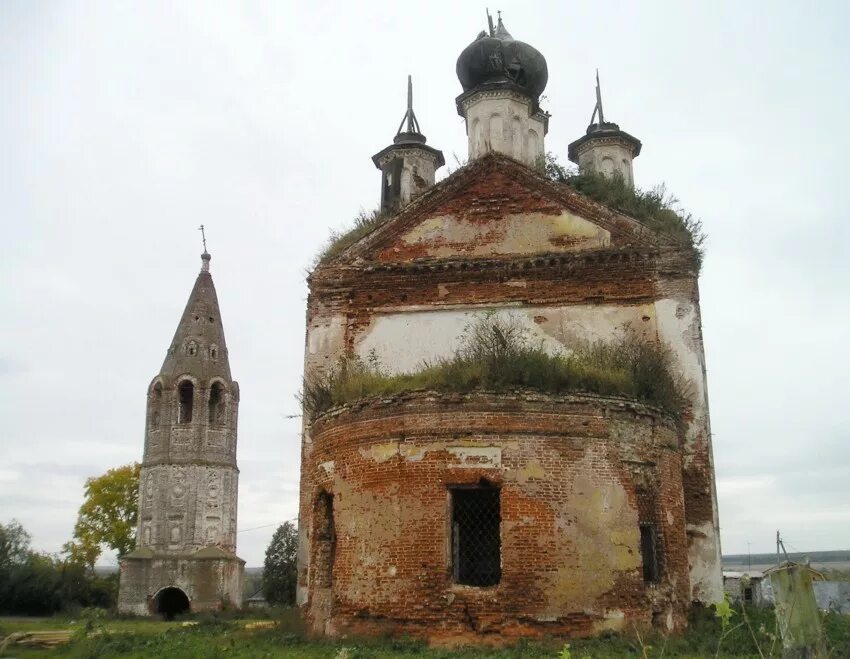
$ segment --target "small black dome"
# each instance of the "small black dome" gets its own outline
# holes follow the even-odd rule
[[[536,102],[544,90],[548,80],[548,70],[546,60],[539,51],[524,42],[513,39],[499,18],[498,27],[490,36],[482,32],[479,37],[463,50],[457,61],[456,72],[464,91],[467,92],[481,85],[496,83],[510,83],[524,89]]]

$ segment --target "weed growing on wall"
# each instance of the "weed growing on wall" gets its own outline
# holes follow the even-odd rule
[[[702,262],[706,237],[701,221],[680,207],[678,199],[669,193],[663,183],[649,190],[634,189],[619,175],[607,177],[599,173],[564,167],[553,154],[548,153],[538,166],[550,180],[567,185],[582,194],[638,220],[655,232],[668,236],[692,248],[696,255],[698,263]]]
[[[525,387],[549,393],[583,392],[631,397],[664,410],[676,419],[680,419],[688,394],[685,382],[674,374],[670,349],[664,344],[646,341],[626,326],[614,341],[588,344],[571,352],[551,352],[529,338],[527,331],[516,321],[489,313],[480,315],[468,325],[463,334],[460,347],[452,357],[423,363],[419,369],[401,374],[389,374],[373,355],[364,360],[354,355],[345,356],[325,374],[307,374],[302,391],[302,401],[307,415],[312,418],[337,405],[349,403],[365,397],[393,395],[404,391],[425,390],[463,393],[481,389],[498,391]]]
[[[386,214],[377,209],[370,212],[361,210],[355,218],[352,227],[342,232],[334,231],[321,251],[316,257],[314,266],[319,265],[333,259],[376,228],[387,218]]]

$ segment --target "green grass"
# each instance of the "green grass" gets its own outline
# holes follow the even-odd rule
[[[315,259],[314,267],[329,261],[339,255],[352,245],[379,226],[388,216],[379,210],[368,212],[362,210],[355,218],[352,226],[347,230],[340,232],[334,231]]]
[[[462,393],[480,390],[532,389],[553,394],[580,392],[629,397],[660,408],[678,421],[687,397],[687,386],[674,374],[670,350],[663,344],[644,341],[626,327],[617,340],[587,345],[570,353],[549,354],[541,345],[532,342],[518,321],[483,313],[466,328],[460,349],[453,357],[424,363],[418,370],[400,374],[388,374],[375,359],[362,360],[354,356],[343,357],[330,372],[305,378],[302,397],[306,413],[312,419],[335,406],[354,402],[363,398],[392,395],[406,391],[425,390]]]
[[[693,250],[698,264],[702,263],[706,236],[701,221],[680,207],[678,199],[669,193],[664,183],[648,190],[631,187],[621,176],[607,177],[599,173],[563,167],[552,153],[547,153],[540,167],[547,177],[556,182],[565,184],[582,194],[598,202],[615,209],[640,221],[654,232],[669,237]]]
[[[470,659],[478,657],[492,657],[498,659],[530,658],[557,658],[568,642],[570,658],[642,657],[644,648],[648,657],[759,657],[758,648],[767,656],[778,657],[781,649],[771,636],[775,631],[775,621],[772,609],[747,608],[748,626],[738,608],[725,632],[719,619],[709,610],[697,610],[692,614],[687,631],[679,636],[665,636],[657,632],[644,632],[639,640],[636,631],[587,639],[542,639],[538,641],[522,641],[515,645],[499,649],[471,648],[448,649],[428,648],[424,643],[406,639],[376,638],[354,638],[338,640],[308,640],[303,637],[296,610],[283,611],[277,628],[261,630],[245,630],[244,621],[204,619],[197,626],[189,627],[153,620],[104,620],[102,633],[92,638],[79,634],[70,645],[51,650],[15,650],[14,656],[39,657],[157,657],[212,659],[220,657],[273,657],[373,659],[416,657],[424,659]],[[823,625],[830,657],[850,657],[850,616],[826,614]]]

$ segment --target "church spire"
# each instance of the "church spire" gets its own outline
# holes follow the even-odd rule
[[[596,70],[596,101],[590,122],[591,126],[594,124],[594,120],[597,115],[599,116],[599,124],[604,124],[604,115],[601,96],[601,90],[598,67]]]
[[[412,76],[408,74],[407,109],[398,128],[396,137],[393,141],[398,142],[399,135],[421,135],[423,144],[426,141],[420,130],[418,121],[413,110],[413,99]],[[402,129],[405,125],[405,121],[407,125],[404,133]]]
[[[372,159],[375,166],[382,171],[381,208],[382,212],[392,212],[401,208],[434,184],[436,170],[445,164],[442,152],[426,145],[426,137],[421,132],[418,120],[413,109],[413,98],[412,77],[408,74],[407,99],[407,108],[391,145],[374,155]]]
[[[620,129],[619,125],[605,120],[602,102],[599,72],[597,68],[596,73],[596,102],[586,134],[568,146],[568,158],[583,170],[597,172],[609,177],[620,176],[630,186],[634,186],[633,167],[633,159],[639,155],[642,147],[640,140]]]
[[[221,377],[227,381],[231,379],[229,363],[217,294],[209,268],[211,257],[205,248],[201,256],[202,268],[198,275],[162,366],[160,374],[175,377],[186,373],[203,380],[208,380],[213,377]]]

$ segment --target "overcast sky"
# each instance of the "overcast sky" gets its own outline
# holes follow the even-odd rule
[[[305,272],[328,234],[379,202],[379,174],[369,158],[390,142],[404,111],[407,73],[414,75],[415,110],[430,144],[443,150],[450,165],[466,153],[466,133],[453,101],[461,90],[453,71],[458,53],[485,27],[484,3],[468,2],[47,2],[2,0],[0,18],[0,523],[15,517],[32,533],[35,548],[53,552],[70,537],[86,478],[142,457],[146,386],[158,371],[199,268],[199,223],[205,224],[234,377],[240,382],[238,554],[258,566],[276,524],[297,515],[300,419],[296,418],[305,326]],[[798,550],[850,549],[850,259],[849,128],[850,4],[843,2],[523,2],[501,3],[506,28],[544,53],[551,73],[543,106],[552,113],[546,147],[565,162],[568,143],[583,134],[593,107],[593,69],[601,69],[606,117],[644,141],[635,169],[639,187],[664,182],[704,223],[710,238],[701,289],[723,552],[771,551],[777,527]]]

